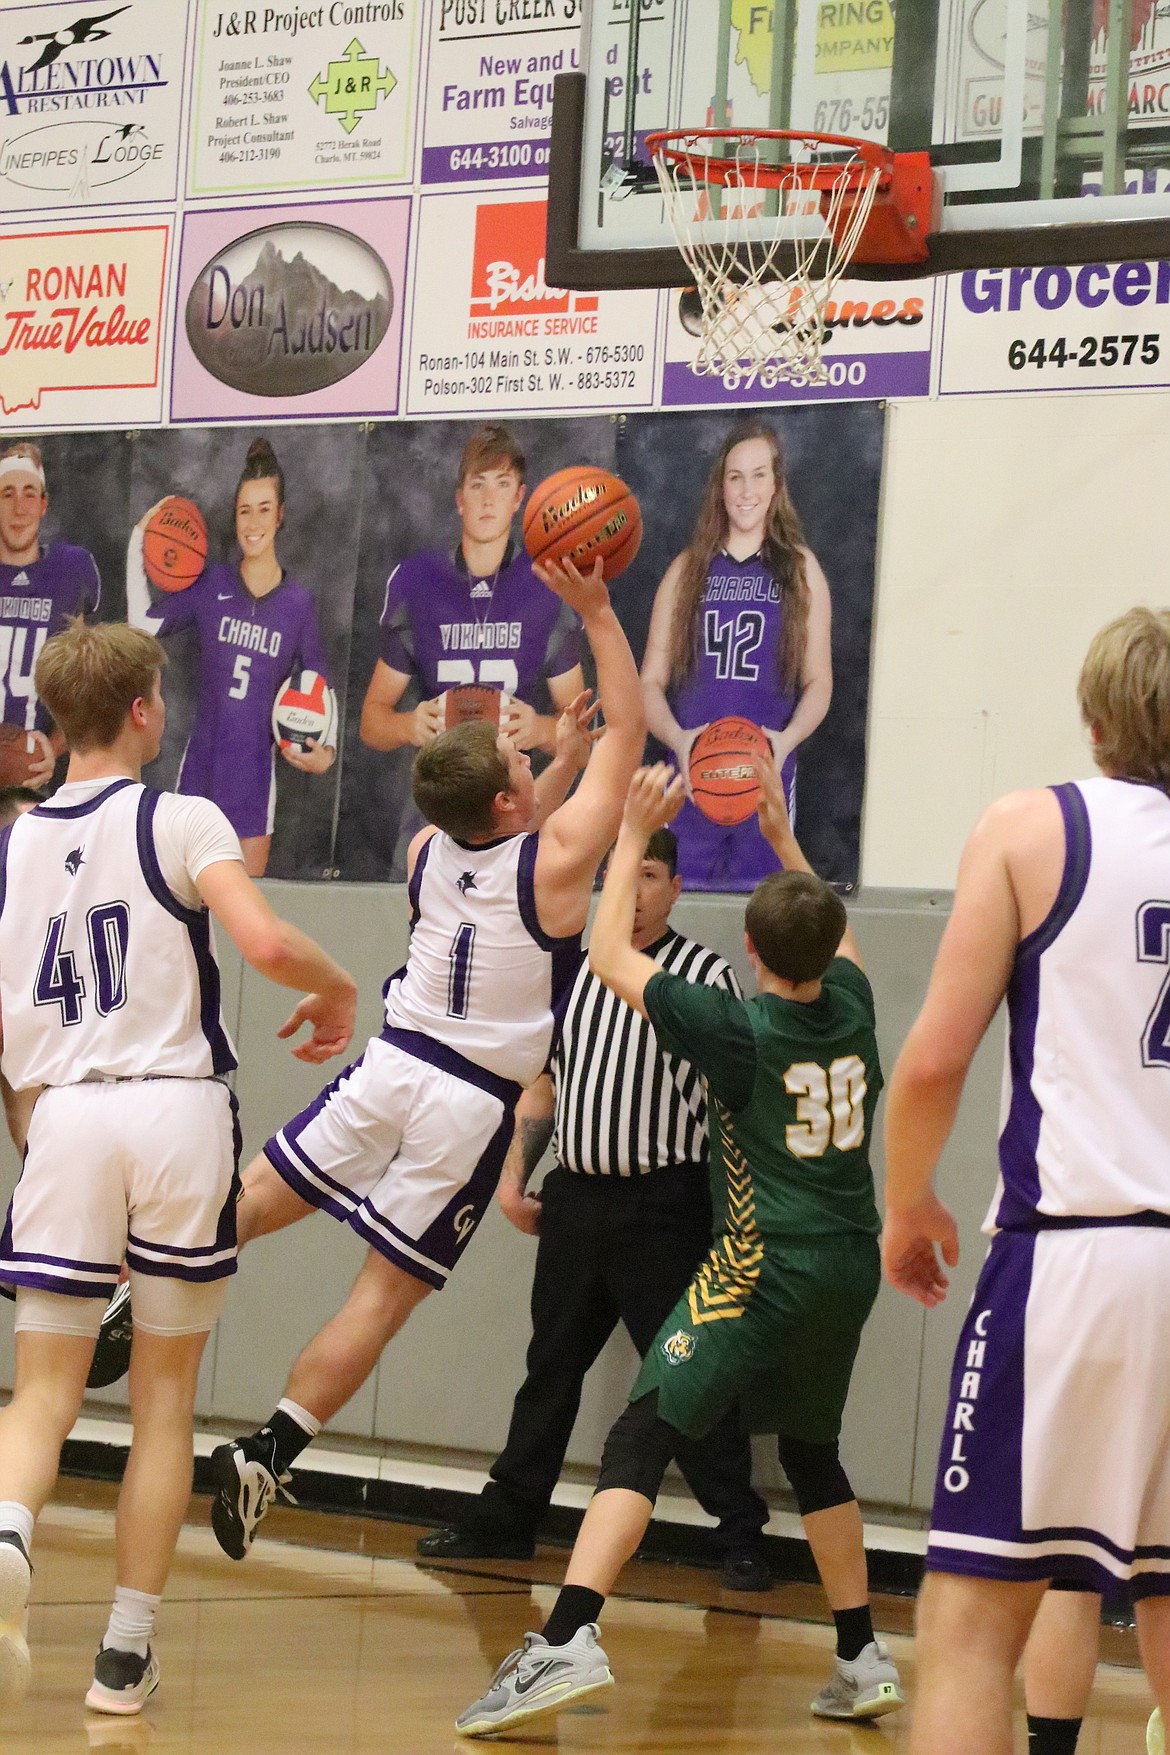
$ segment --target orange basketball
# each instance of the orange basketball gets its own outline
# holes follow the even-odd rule
[[[747,820],[756,811],[760,789],[752,766],[758,756],[770,757],[771,747],[764,731],[752,721],[738,716],[729,716],[712,722],[694,741],[690,751],[689,774],[694,802],[708,819],[722,826],[735,826]]]
[[[581,571],[588,571],[600,555],[607,584],[616,579],[635,557],[642,538],[642,519],[639,504],[626,484],[608,470],[582,464],[559,471],[542,482],[533,492],[524,513],[523,530],[525,545],[534,562],[557,563],[570,559]]]
[[[161,503],[150,518],[144,533],[143,558],[146,572],[153,585],[167,592],[181,592],[195,582],[204,570],[208,553],[208,537],[205,523],[197,505],[184,498],[172,496]]]
[[[35,760],[31,735],[23,728],[7,723],[0,723],[0,787],[19,786],[26,784]]]

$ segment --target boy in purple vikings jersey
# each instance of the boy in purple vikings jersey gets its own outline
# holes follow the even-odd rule
[[[790,813],[795,807],[796,748],[825,718],[832,692],[830,595],[824,574],[807,545],[787,488],[779,442],[768,426],[750,421],[733,428],[714,462],[690,547],[667,569],[656,595],[642,672],[648,726],[674,754],[689,791],[689,757],[694,740],[710,722],[729,715],[741,715],[765,729],[784,780]],[[710,822],[689,797],[676,825],[680,854],[679,871],[688,889],[751,890],[777,863],[754,817],[731,828]]]
[[[511,526],[525,493],[525,458],[506,429],[495,425],[475,433],[462,454],[456,500],[463,536],[454,551],[433,550],[406,558],[390,574],[381,622],[381,652],[362,707],[361,738],[377,751],[424,744],[444,729],[443,695],[449,689],[477,685],[502,691],[501,727],[520,749],[554,751],[556,719],[583,688],[576,615],[540,585],[524,548],[515,546]],[[556,711],[541,716],[530,704],[537,683],[544,681]],[[413,679],[424,696],[414,711],[399,712],[399,702]]]
[[[62,543],[41,546],[40,530],[49,502],[40,450],[31,443],[19,443],[0,453],[0,716],[5,724],[21,727],[30,737],[28,783],[38,788],[48,783],[63,745],[38,697],[34,685],[35,662],[47,638],[63,630],[69,617],[94,615],[100,599],[100,579],[94,557],[85,549]]]
[[[142,535],[151,512],[136,525],[128,553],[127,586],[130,622],[163,637],[192,625],[198,632],[201,675],[195,715],[176,790],[213,799],[225,812],[242,843],[248,875],[263,876],[269,855],[275,802],[275,748],[270,722],[273,705],[284,680],[304,667],[329,678],[312,593],[285,574],[275,554],[275,535],[283,521],[284,477],[271,446],[262,438],[251,445],[236,496],[236,532],[244,558],[238,567],[215,563],[192,586],[151,603],[142,562]],[[306,751],[280,748],[285,760],[302,771],[323,774],[333,763],[335,748],[310,742]]]

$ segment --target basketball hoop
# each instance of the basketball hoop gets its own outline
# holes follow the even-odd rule
[[[827,334],[826,308],[839,279],[854,262],[911,264],[927,260],[933,183],[927,153],[897,154],[879,143],[850,137],[796,131],[724,128],[651,133],[646,143],[681,252],[693,275],[700,305],[697,374],[719,374],[731,387],[760,378],[767,386],[784,380],[798,387],[824,385],[830,375],[821,355]]]

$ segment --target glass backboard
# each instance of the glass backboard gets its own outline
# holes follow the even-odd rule
[[[681,284],[685,278],[645,143],[653,130],[706,127],[805,129],[864,137],[900,151],[928,151],[934,172],[936,218],[926,266],[865,268],[871,279],[981,266],[1004,267],[1170,256],[1170,4],[1165,0],[927,0],[583,0],[582,72],[557,81],[550,194],[549,277],[584,286]]]

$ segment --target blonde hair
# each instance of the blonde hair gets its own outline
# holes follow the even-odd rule
[[[510,774],[506,760],[498,749],[496,728],[486,721],[471,721],[445,731],[420,749],[413,763],[412,786],[414,800],[425,820],[459,840],[470,840],[490,835],[493,829],[493,807],[496,794],[510,790]]]
[[[30,441],[19,441],[5,448],[0,454],[0,463],[10,458],[26,459],[32,463],[43,473],[43,461],[42,454],[38,446]]]
[[[118,739],[135,699],[149,700],[167,660],[165,651],[154,637],[120,622],[91,626],[74,617],[64,631],[46,641],[35,668],[35,688],[72,751],[82,752],[109,747]]]
[[[1098,731],[1093,753],[1099,767],[1108,774],[1155,784],[1170,791],[1170,611],[1135,607],[1101,628],[1091,643],[1078,681],[1078,699],[1083,720]]]
[[[774,491],[767,517],[761,555],[781,592],[782,638],[776,657],[778,678],[783,688],[792,688],[800,681],[806,647],[810,595],[805,574],[803,528],[788,490],[782,449],[775,431],[763,421],[748,420],[736,424],[728,434],[712,466],[690,544],[685,554],[669,637],[670,674],[672,682],[679,685],[693,672],[697,656],[700,609],[711,563],[727,542],[730,526],[724,498],[724,481],[729,455],[740,444],[759,439],[765,441],[771,457]]]

